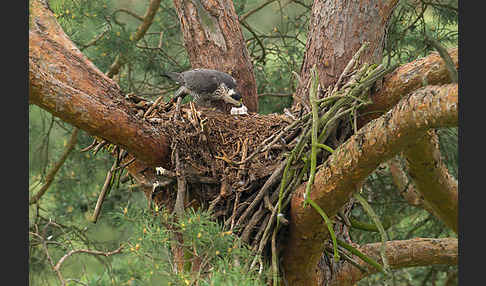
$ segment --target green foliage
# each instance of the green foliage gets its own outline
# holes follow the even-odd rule
[[[437,132],[439,136],[439,142],[441,153],[448,169],[449,173],[457,179],[458,177],[458,167],[459,163],[458,152],[458,127],[454,128],[447,128],[439,129]]]
[[[140,209],[128,208],[127,212],[118,219],[121,221],[128,220],[127,227],[134,229],[136,234],[127,242],[130,247],[130,254],[127,260],[141,269],[134,269],[133,274],[144,273],[139,279],[143,282],[147,282],[154,278],[165,280],[168,285],[188,285],[198,281],[199,285],[222,285],[218,283],[224,281],[231,285],[232,281],[240,285],[264,285],[262,277],[248,269],[252,253],[230,232],[224,231],[223,227],[213,220],[209,213],[189,210],[182,219],[177,220],[163,210],[159,210],[158,215],[154,217],[152,212],[140,212]],[[183,273],[175,274],[175,262],[170,250],[175,247],[181,247],[185,255],[186,262]],[[197,261],[202,267],[196,272],[191,272],[191,261]],[[138,222],[135,227],[133,222]]]
[[[291,94],[295,92],[298,83],[293,73],[299,73],[305,50],[306,33],[310,14],[310,9],[301,5],[305,3],[311,6],[313,1],[289,2],[284,5],[279,1],[275,1],[249,17],[246,21],[246,25],[242,25],[243,32],[254,67],[254,71],[257,84],[257,91],[260,96],[259,101],[259,112],[263,114],[282,112],[285,107],[290,107],[292,103]],[[247,1],[248,12],[261,5],[261,1]],[[272,96],[272,94],[288,94],[288,97]]]
[[[135,92],[139,95],[146,96],[151,99],[162,94],[169,95],[169,91],[174,91],[174,84],[161,77],[160,73],[165,70],[184,70],[189,69],[189,64],[182,40],[178,19],[171,1],[162,1],[158,11],[151,26],[143,38],[134,44],[134,37],[140,22],[132,13],[142,18],[148,6],[148,1],[104,1],[100,0],[90,1],[63,1],[59,0],[51,2],[51,7],[57,17],[65,32],[101,71],[108,71],[118,55],[122,55],[123,61],[128,64],[121,71],[119,83],[124,92]]]
[[[457,30],[458,17],[457,0],[435,1],[416,1],[408,0],[399,2],[391,18],[385,47],[384,60],[393,63],[404,63],[409,62],[421,56],[425,56],[434,50],[430,45],[426,43],[424,35],[427,31],[431,36],[447,47],[457,47],[458,43],[458,28]]]
[[[266,271],[263,275],[248,269],[253,257],[251,251],[230,232],[224,231],[223,227],[212,220],[209,213],[190,210],[183,219],[177,220],[163,210],[159,210],[156,214],[134,205],[129,205],[125,208],[111,211],[104,215],[112,226],[104,225],[98,228],[91,224],[83,230],[78,229],[75,223],[58,228],[51,228],[47,235],[53,235],[50,239],[55,244],[49,247],[49,253],[56,261],[69,250],[90,247],[106,251],[115,249],[120,244],[124,245],[123,253],[106,258],[82,255],[70,258],[62,268],[62,272],[67,277],[91,284],[101,285],[193,285],[196,281],[201,285],[265,285]],[[42,281],[51,280],[55,277],[45,263],[40,258],[46,254],[35,237],[31,237],[30,273],[32,285],[38,285]],[[175,247],[180,247],[184,254],[185,264],[183,272],[177,272],[173,251]],[[199,271],[193,271],[192,264],[197,262],[200,266]],[[39,226],[45,227],[47,221],[40,219]]]

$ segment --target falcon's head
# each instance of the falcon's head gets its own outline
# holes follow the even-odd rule
[[[221,83],[217,90],[212,94],[212,100],[222,100],[227,103],[231,104],[237,107],[241,107],[242,103],[242,101],[241,103],[242,98],[240,94],[236,88],[229,88],[223,83]]]

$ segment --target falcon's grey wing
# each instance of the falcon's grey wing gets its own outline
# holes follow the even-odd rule
[[[220,71],[209,69],[195,69],[193,70],[187,71],[182,74],[186,84],[193,85],[199,85],[200,89],[210,92],[215,90],[222,82],[230,89],[235,89],[237,85],[236,80],[230,75],[226,73]]]
[[[189,89],[195,91],[200,94],[211,94],[218,88],[220,83],[218,79],[218,75],[217,71],[210,70],[206,69],[195,69],[182,73],[182,77],[184,81],[185,86]]]
[[[222,83],[223,83],[230,89],[236,89],[237,85],[236,80],[230,75],[226,73],[214,70],[211,70],[211,71],[217,79],[219,84]]]

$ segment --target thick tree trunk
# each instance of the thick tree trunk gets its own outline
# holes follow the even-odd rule
[[[321,87],[325,88],[336,83],[348,62],[365,42],[369,42],[369,47],[361,56],[362,61],[370,63],[377,63],[381,62],[388,20],[398,0],[347,1],[336,0],[332,1],[315,0],[313,5],[306,47],[306,51],[300,73],[300,83],[296,91],[296,96],[308,103],[308,93],[312,67],[316,64],[318,71]]]
[[[188,53],[191,64],[193,68],[210,68],[226,72],[230,74],[237,80],[239,89],[243,99],[243,103],[247,106],[249,111],[254,112],[258,112],[258,102],[256,86],[252,63],[247,50],[237,16],[233,4],[232,0],[195,0],[191,1],[173,0],[178,14],[184,38],[185,47]]]
[[[402,99],[395,107],[386,114],[363,127],[345,143],[338,148],[319,169],[310,193],[310,198],[324,210],[329,217],[333,217],[357,189],[364,179],[381,163],[391,158],[412,142],[420,137],[430,128],[453,126],[457,125],[458,115],[458,100],[457,83],[443,86],[429,86],[416,91],[411,95]],[[305,184],[297,189],[292,197],[289,238],[284,251],[284,266],[287,279],[290,285],[308,285],[310,280],[312,285],[316,284],[316,269],[317,263],[324,249],[325,242],[328,237],[328,231],[319,214],[311,207],[303,208]]]

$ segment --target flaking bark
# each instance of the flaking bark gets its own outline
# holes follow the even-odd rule
[[[308,90],[312,66],[317,65],[320,85],[324,89],[335,84],[349,61],[364,42],[369,42],[370,46],[361,57],[362,62],[373,63],[380,63],[382,59],[383,48],[388,21],[398,1],[394,0],[350,1],[331,1],[315,0],[313,4],[305,53],[300,73],[301,81],[296,91],[296,96],[308,104]]]

